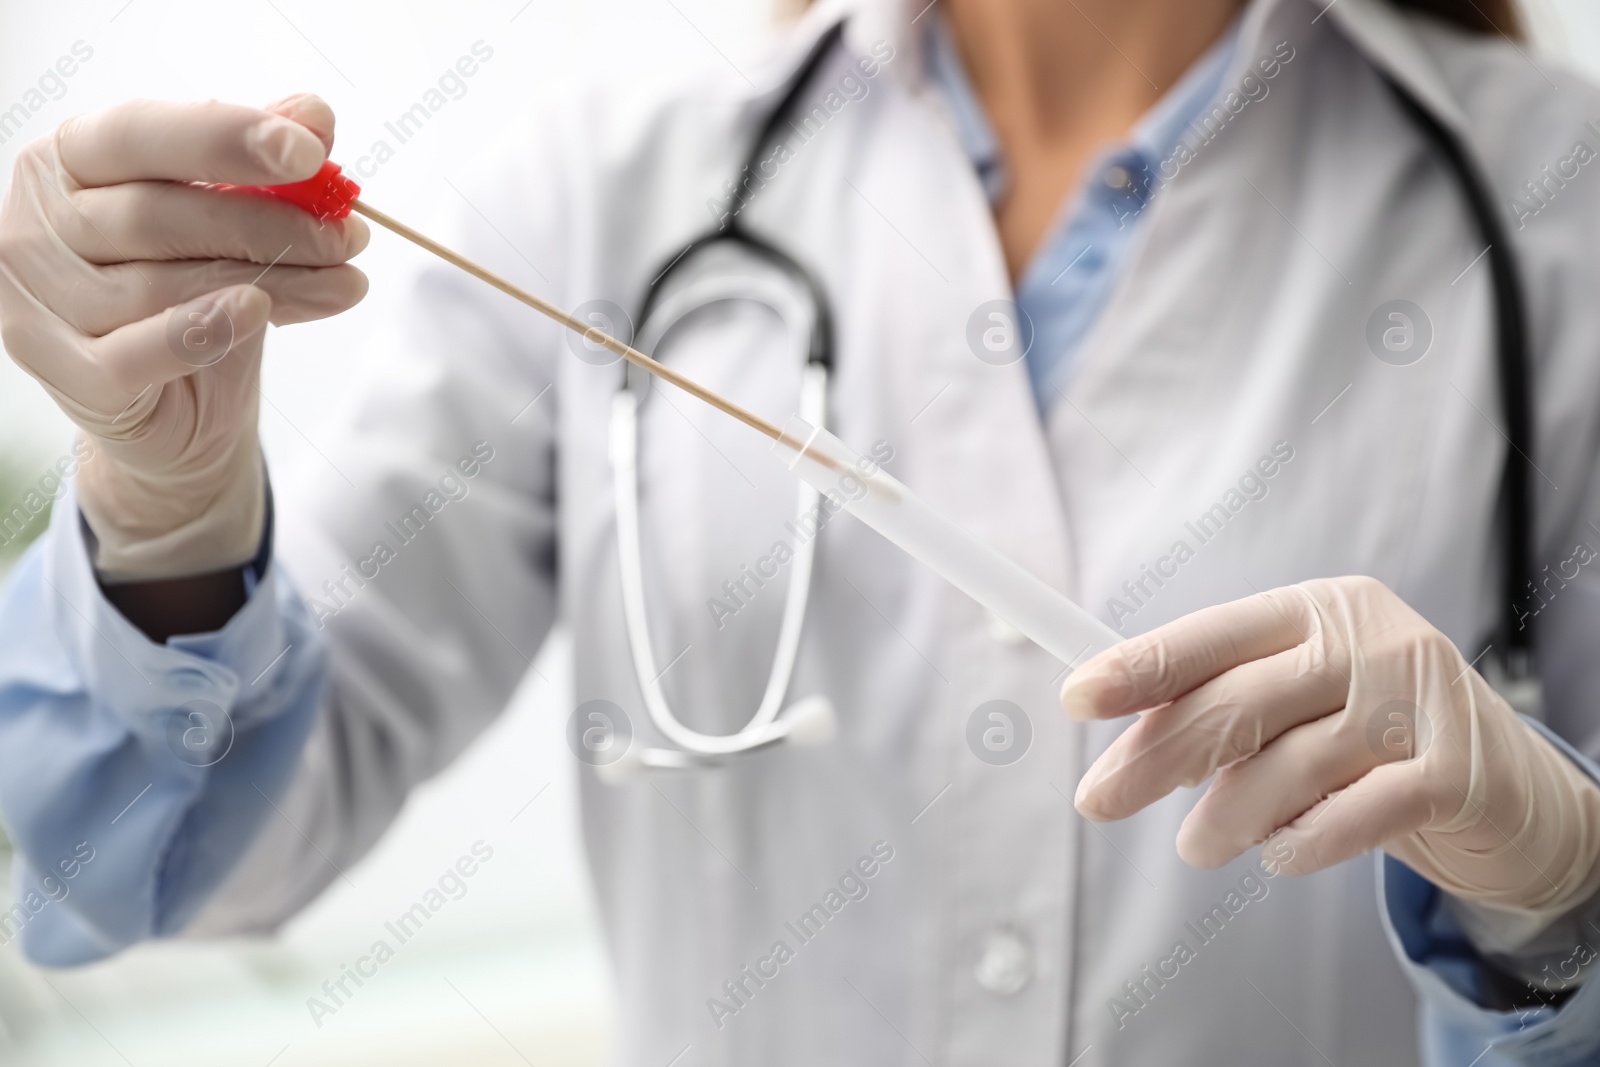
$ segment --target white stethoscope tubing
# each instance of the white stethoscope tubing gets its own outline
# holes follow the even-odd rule
[[[653,724],[678,751],[645,749],[634,756],[640,766],[663,769],[686,769],[727,756],[763,748],[793,735],[810,734],[820,741],[832,733],[832,709],[822,697],[801,701],[779,718],[796,663],[808,602],[817,538],[796,546],[772,668],[760,704],[751,719],[735,734],[711,735],[686,727],[672,711],[663,689],[649,632],[645,603],[638,501],[638,392],[624,387],[613,396],[610,449],[614,488],[619,572],[627,636],[644,703]],[[690,312],[723,301],[757,301],[775,310],[794,337],[808,338],[810,323],[793,293],[763,277],[712,277],[678,291],[659,308],[638,343],[648,352],[675,323]],[[800,400],[801,417],[820,425],[825,418],[828,375],[823,365],[806,362],[803,371]],[[816,506],[819,493],[802,482],[797,493],[796,514],[803,517]]]

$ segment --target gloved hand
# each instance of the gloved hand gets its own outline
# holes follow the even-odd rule
[[[1176,847],[1184,860],[1200,868],[1217,868],[1266,839],[1282,873],[1308,874],[1379,846],[1452,895],[1542,923],[1586,901],[1600,889],[1600,788],[1513,712],[1446,638],[1378,581],[1363,576],[1310,581],[1200,611],[1103,652],[1068,678],[1060,697],[1073,719],[1106,719],[1146,711],[1088,770],[1075,794],[1078,811],[1094,820],[1124,819],[1176,789],[1216,778],[1180,828]]]
[[[370,232],[359,217],[325,224],[293,206],[247,192],[207,189],[191,183],[279,184],[308,178],[331,149],[335,116],[321,99],[301,94],[263,111],[213,102],[193,105],[138,101],[72,120],[20,152],[0,218],[0,337],[11,357],[38,380],[97,447],[78,475],[79,503],[99,543],[97,565],[107,581],[152,579],[202,573],[244,563],[257,552],[264,516],[264,480],[257,437],[258,381],[265,326],[327,317],[355,305],[366,292],[366,278],[346,261],[365,247]]]

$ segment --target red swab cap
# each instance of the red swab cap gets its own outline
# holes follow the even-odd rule
[[[289,202],[322,220],[346,218],[351,212],[353,202],[360,196],[361,190],[358,184],[341,173],[341,166],[327,159],[312,178],[298,182],[280,185],[228,187],[260,192]]]

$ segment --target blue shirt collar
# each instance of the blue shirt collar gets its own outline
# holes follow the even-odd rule
[[[1108,150],[1106,158],[1131,156],[1144,174],[1153,175],[1187,137],[1189,128],[1216,98],[1238,43],[1242,18],[1237,16],[1226,32],[1210,47],[1136,124],[1125,143]],[[944,94],[956,126],[957,138],[973,165],[991,203],[997,202],[1005,193],[1009,180],[999,142],[967,77],[953,38],[941,18],[936,16],[928,20],[925,45],[930,76]]]

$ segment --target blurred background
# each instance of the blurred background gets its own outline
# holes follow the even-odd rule
[[[561,734],[572,701],[566,642],[558,631],[537,662],[550,684],[526,685],[507,714],[452,770],[418,791],[381,845],[275,940],[146,946],[87,969],[48,972],[28,965],[14,943],[0,949],[0,1063],[12,1067],[138,1064],[268,1067],[560,1064],[604,1063],[612,1019],[608,969],[580,851],[573,767]],[[471,171],[530,100],[549,107],[592,78],[665,79],[718,70],[776,33],[773,0],[399,0],[379,5],[329,0],[242,0],[228,4],[162,0],[84,0],[62,5],[0,0],[0,113],[25,97],[43,73],[81,41],[93,54],[18,130],[0,129],[0,175],[8,175],[15,151],[71,115],[135,96],[263,103],[295,91],[315,90],[334,105],[347,161],[480,40],[494,51],[466,88],[365,184],[374,202],[428,233],[461,207],[446,181]],[[269,341],[262,432],[273,469],[319,462],[315,444],[339,413],[373,323],[392,311],[421,255],[408,249],[361,257],[374,288],[363,306],[335,321],[293,327]],[[403,911],[480,839],[494,851],[467,889],[335,1014],[314,1023],[305,1000],[370,949],[385,920]],[[71,446],[71,431],[33,380],[0,359],[0,501],[16,501]],[[1600,75],[1600,5],[1593,0],[1536,0],[1529,8],[1539,49]],[[48,520],[42,513],[21,536],[0,547],[0,579]],[[0,910],[7,906],[9,850],[0,832]]]

